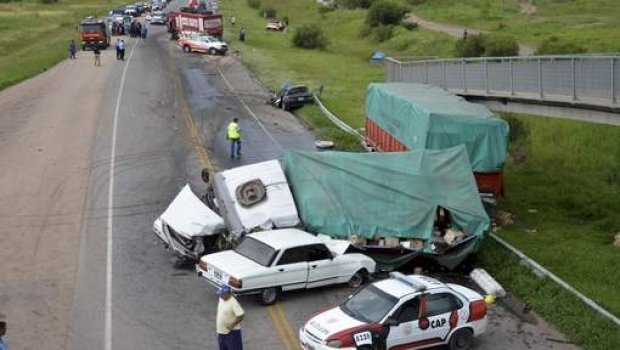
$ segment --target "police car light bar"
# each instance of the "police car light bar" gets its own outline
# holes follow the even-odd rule
[[[409,286],[410,286],[419,291],[422,291],[426,289],[426,285],[420,283],[409,276],[402,274],[404,273],[396,272],[390,272],[390,277],[395,279]]]

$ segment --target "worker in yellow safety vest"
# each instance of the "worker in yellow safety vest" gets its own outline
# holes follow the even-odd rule
[[[238,124],[238,118],[234,118],[232,122],[228,125],[227,130],[227,138],[231,143],[231,150],[230,157],[234,159],[235,153],[239,159],[241,156],[241,130]]]

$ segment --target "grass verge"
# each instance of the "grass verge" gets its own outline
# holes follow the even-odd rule
[[[620,24],[620,9],[616,0],[590,0],[586,1],[542,0],[533,1],[519,0],[474,0],[470,1],[454,0],[418,0],[419,5],[413,6],[413,11],[425,19],[468,26],[509,35],[522,42],[539,44],[543,40],[553,36],[578,45],[586,49],[590,52],[620,52],[620,32],[617,28]]]
[[[53,66],[68,57],[68,42],[74,38],[80,47],[77,27],[81,20],[90,15],[99,16],[106,14],[110,9],[125,2],[117,0],[104,2],[93,0],[67,0],[49,4],[41,4],[36,1],[24,0],[0,4],[0,90],[31,77]]]

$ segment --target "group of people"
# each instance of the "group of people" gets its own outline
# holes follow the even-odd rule
[[[141,22],[135,20],[130,23],[129,30],[129,35],[132,37],[140,37],[144,39],[146,38],[147,34],[147,27],[146,25],[142,25]]]
[[[124,61],[126,45],[124,40],[122,39],[117,39],[116,46],[115,44],[116,50],[116,56],[117,60],[119,60]]]

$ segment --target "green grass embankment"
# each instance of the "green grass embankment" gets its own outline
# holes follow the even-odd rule
[[[412,7],[413,11],[425,19],[477,28],[512,36],[521,42],[538,44],[542,41],[552,36],[556,36],[564,41],[576,44],[586,49],[590,52],[620,52],[620,7],[617,0],[578,0],[574,1],[560,0],[539,0],[535,1],[521,0],[473,0],[469,1],[455,0],[417,0],[418,5]]]
[[[79,50],[79,37],[77,28],[81,20],[88,16],[103,16],[116,5],[124,4],[124,1],[62,0],[53,4],[41,4],[36,1],[23,1],[0,3],[0,90],[33,76],[53,66],[62,60],[68,57],[68,44],[71,39],[75,39]]]

